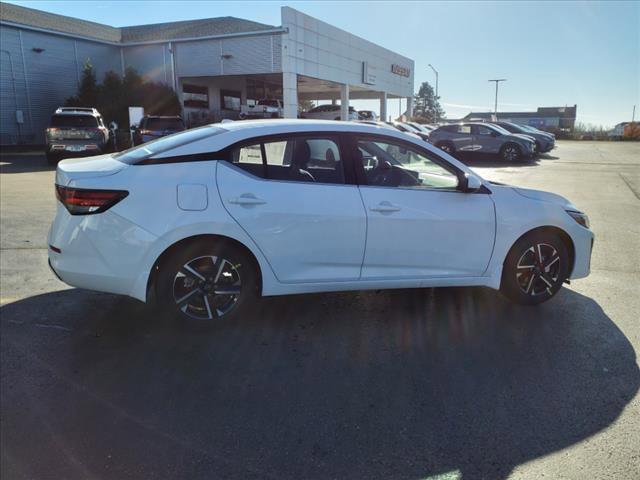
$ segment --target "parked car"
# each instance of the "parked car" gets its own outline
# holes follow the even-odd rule
[[[548,134],[528,128],[527,127],[509,122],[497,121],[499,122],[493,122],[494,125],[497,125],[514,134],[523,134],[533,138],[536,144],[536,148],[539,153],[545,153],[551,151],[555,146],[555,138]]]
[[[548,135],[553,138],[554,142],[556,139],[556,137],[554,133],[541,130],[537,128],[530,125],[518,125],[521,127],[527,131],[527,132],[536,133],[540,133]]]
[[[378,121],[378,116],[374,111],[368,110],[362,110],[358,111],[358,113],[360,120],[365,120]]]
[[[169,135],[183,131],[185,128],[184,122],[180,116],[144,116],[141,120],[139,126],[135,129],[133,137],[134,139],[134,145],[138,145]]]
[[[377,126],[378,127],[383,127],[387,129],[397,130],[396,128],[391,125],[390,125],[386,122],[381,121],[363,120],[359,120],[358,123]]]
[[[430,134],[430,142],[451,155],[457,152],[475,152],[493,154],[498,154],[504,161],[513,162],[533,156],[536,151],[535,141],[530,137],[514,134],[494,125],[480,122],[468,122],[440,126]]]
[[[83,156],[99,154],[106,150],[109,144],[109,130],[105,127],[102,115],[93,107],[58,107],[49,122],[49,126],[45,131],[46,156],[48,164],[55,164],[62,158]]]
[[[301,114],[301,118],[310,119],[337,120],[340,120],[341,116],[341,105],[326,104],[317,106],[310,110]],[[359,116],[357,111],[353,107],[349,107],[349,111],[348,120],[359,120]]]
[[[412,125],[408,123],[394,121],[396,122],[386,122],[386,123],[400,131],[414,135],[418,136],[420,138],[425,141],[429,141],[429,135],[423,131]]]
[[[289,120],[261,120],[211,125],[190,130],[115,154],[59,163],[56,175],[57,213],[48,237],[50,266],[62,281],[74,286],[130,296],[146,302],[154,296],[163,310],[182,318],[209,321],[240,319],[259,297],[299,293],[391,288],[419,288],[443,286],[485,286],[502,291],[512,301],[533,306],[554,297],[565,280],[588,276],[593,238],[586,215],[560,195],[490,183],[445,152],[407,134],[360,123]]]
[[[281,101],[274,99],[262,99],[257,101],[255,105],[242,105],[240,114],[239,115],[240,119],[272,118],[283,118],[283,105]]]
[[[407,122],[408,124],[421,131],[427,134],[429,134],[438,126],[430,126],[426,124],[422,124],[415,122]]]

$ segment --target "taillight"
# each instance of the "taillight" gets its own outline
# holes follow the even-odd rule
[[[59,129],[49,127],[51,128],[46,128],[45,132],[48,137],[51,138],[56,138],[59,132]]]
[[[128,195],[128,191],[116,190],[81,189],[56,185],[56,197],[67,209],[73,215],[82,215],[102,213],[117,203]]]

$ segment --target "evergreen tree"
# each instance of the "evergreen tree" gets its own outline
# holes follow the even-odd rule
[[[418,92],[414,97],[414,117],[416,121],[423,123],[432,123],[444,118],[446,115],[439,102],[439,97],[436,97],[433,87],[427,82],[423,82],[420,87]]]

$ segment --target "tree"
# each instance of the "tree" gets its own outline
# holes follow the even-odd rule
[[[433,87],[427,82],[423,82],[420,87],[418,92],[414,97],[414,111],[413,109],[414,118],[417,122],[424,123],[432,123],[446,117],[446,114],[439,102],[439,97],[436,97]]]
[[[78,89],[78,93],[76,96],[68,98],[65,103],[66,106],[85,107],[96,107],[98,100],[99,87],[98,87],[95,74],[92,65],[88,59],[83,68],[82,78]]]
[[[148,82],[132,68],[127,69],[123,79],[116,72],[110,71],[105,74],[102,84],[97,84],[96,77],[91,65],[88,61],[84,68],[82,80],[79,86],[77,95],[67,99],[64,105],[75,107],[95,107],[100,112],[107,123],[114,121],[122,128],[127,128],[129,120],[128,111],[128,106],[140,106],[144,108],[146,114],[155,115],[179,115],[181,111],[181,106],[177,95],[170,87],[164,84],[155,82]]]
[[[300,111],[306,112],[310,110],[315,107],[315,105],[314,101],[310,100],[300,100],[299,103],[298,107]]]

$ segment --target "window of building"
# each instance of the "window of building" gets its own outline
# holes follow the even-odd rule
[[[241,103],[241,91],[221,90],[220,94],[221,96],[221,109],[226,110],[240,111]]]
[[[208,87],[204,86],[188,84],[183,84],[182,91],[183,89],[183,103],[185,107],[196,108],[200,108],[209,109],[209,100]]]

